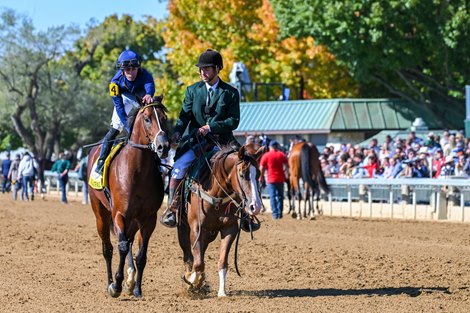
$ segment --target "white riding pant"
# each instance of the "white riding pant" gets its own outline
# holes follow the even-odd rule
[[[137,109],[141,105],[137,102],[137,98],[132,94],[128,93],[124,93],[120,96],[122,96],[125,111],[126,115],[128,115],[132,108],[136,107]],[[112,127],[117,130],[122,131],[125,125],[122,122],[119,117],[117,113],[116,108],[114,108],[111,123],[111,127]]]

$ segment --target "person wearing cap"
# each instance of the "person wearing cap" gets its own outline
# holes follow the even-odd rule
[[[238,127],[240,119],[240,99],[238,90],[220,79],[219,73],[223,68],[223,60],[220,53],[212,49],[208,49],[200,55],[196,65],[201,80],[187,87],[182,107],[170,141],[179,143],[174,158],[174,164],[169,183],[169,194],[167,204],[167,208],[160,218],[160,222],[166,227],[176,227],[176,214],[181,197],[179,188],[187,171],[200,149],[195,143],[202,142],[212,144],[216,141],[221,144],[237,143],[232,132]],[[211,139],[206,141],[208,134]],[[196,138],[197,134],[202,139]]]
[[[19,178],[19,172],[18,172],[20,161],[21,159],[20,154],[15,154],[15,158],[12,162],[8,175],[8,179],[11,181],[12,185],[12,194],[13,200],[17,200],[17,196],[18,190],[20,190],[22,186],[21,180]]]
[[[117,70],[109,85],[109,93],[113,101],[114,107],[109,130],[102,141],[102,145],[96,168],[91,177],[95,180],[99,180],[102,173],[104,163],[110,151],[116,136],[125,128],[129,134],[130,129],[127,124],[128,114],[133,107],[140,107],[139,99],[144,105],[152,103],[155,90],[155,85],[153,77],[148,71],[141,67],[141,58],[137,53],[131,50],[124,50],[119,56],[116,64]]]
[[[288,174],[288,162],[287,158],[283,152],[279,151],[279,143],[275,140],[271,140],[269,147],[269,151],[262,156],[260,162],[260,182],[265,185],[265,174],[267,171],[267,186],[269,194],[272,213],[272,218],[276,220],[283,217],[284,187],[284,183],[286,179],[286,175]]]

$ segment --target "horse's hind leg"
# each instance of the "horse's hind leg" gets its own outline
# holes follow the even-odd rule
[[[302,198],[303,198],[301,193],[300,188],[297,194],[298,206],[297,218],[298,220],[302,219]]]
[[[136,297],[141,297],[142,293],[142,288],[141,288],[143,273],[145,267],[147,262],[147,258],[148,244],[151,236],[155,228],[156,224],[157,216],[151,217],[144,221],[144,223],[141,223],[140,231],[141,237],[141,244],[138,252],[136,256],[137,276],[135,286],[132,294]]]
[[[99,203],[99,201],[92,197],[91,200],[92,207],[96,218],[96,225],[98,234],[102,241],[102,250],[103,256],[106,262],[107,276],[107,286],[113,283],[112,270],[112,264],[113,248],[110,239],[111,215],[109,211],[103,206]]]
[[[193,267],[193,256],[191,250],[190,235],[190,230],[189,226],[183,216],[183,220],[181,222],[178,226],[178,241],[181,248],[183,252],[183,260],[185,268],[185,274],[187,274],[191,272]]]

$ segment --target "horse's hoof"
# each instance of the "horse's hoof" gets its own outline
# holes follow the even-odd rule
[[[141,290],[140,290],[136,288],[135,288],[133,292],[134,297],[139,298],[143,297],[142,296],[142,294]]]
[[[191,272],[193,273],[188,273],[183,276],[183,281],[187,284],[189,285],[187,290],[199,290],[203,284],[205,280],[205,274],[202,272]]]
[[[297,219],[297,214],[296,213],[292,213],[291,216],[291,217],[295,219],[296,217]]]
[[[111,297],[115,298],[120,296],[121,292],[121,290],[117,290],[114,283],[113,283],[108,286],[108,292]]]
[[[226,293],[224,292],[219,292],[218,295],[218,297],[227,297]]]
[[[123,288],[124,292],[129,295],[133,295],[133,291],[135,286],[135,282],[125,282]]]

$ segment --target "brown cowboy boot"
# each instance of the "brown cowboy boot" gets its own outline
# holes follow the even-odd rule
[[[176,214],[180,205],[181,197],[181,179],[171,178],[169,185],[169,194],[167,204],[167,208],[162,215],[160,219],[160,223],[165,226],[173,229],[176,225]]]

